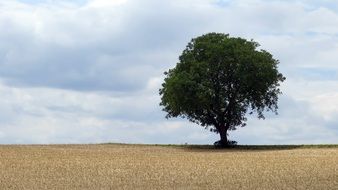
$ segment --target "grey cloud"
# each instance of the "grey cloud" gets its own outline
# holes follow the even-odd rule
[[[163,71],[175,64],[178,56],[186,44],[192,37],[211,31],[225,32],[250,38],[255,37],[264,42],[263,46],[276,52],[276,56],[285,64],[307,61],[300,58],[309,55],[307,60],[313,59],[312,52],[319,51],[319,47],[334,46],[334,42],[322,41],[308,41],[311,37],[305,37],[302,42],[294,42],[299,37],[287,36],[287,40],[279,35],[267,39],[266,34],[297,32],[304,37],[304,33],[311,31],[312,26],[307,24],[314,21],[305,17],[313,15],[317,18],[316,11],[324,14],[323,19],[330,17],[330,23],[323,23],[317,20],[324,25],[319,28],[337,32],[336,28],[326,29],[325,26],[332,26],[338,16],[332,11],[328,9],[322,9],[306,11],[304,5],[299,3],[292,4],[276,1],[262,3],[242,1],[228,3],[228,6],[218,6],[217,1],[168,1],[144,0],[146,1],[127,1],[121,4],[104,7],[94,7],[89,3],[70,7],[52,3],[45,5],[29,5],[16,9],[6,4],[10,8],[0,15],[0,26],[6,30],[0,32],[0,38],[3,43],[0,46],[0,76],[8,85],[29,86],[40,86],[89,91],[104,91],[131,92],[140,90],[144,88],[150,76],[154,77],[162,75]],[[299,48],[310,45],[315,47],[311,53],[307,47],[299,52]],[[279,39],[285,40],[275,47]]]
[[[161,75],[163,71],[161,65],[165,60],[159,63],[151,59],[150,54],[159,53],[157,49],[161,48],[164,53],[168,47],[167,42],[173,41],[165,35],[153,35],[153,32],[162,32],[167,31],[168,36],[171,33],[165,28],[162,30],[156,31],[157,27],[151,25],[159,23],[149,23],[149,26],[154,28],[144,27],[136,21],[132,21],[138,17],[137,12],[133,18],[124,18],[123,14],[118,16],[123,20],[124,24],[115,26],[123,29],[120,32],[109,25],[116,21],[110,18],[111,14],[109,12],[101,17],[95,15],[100,13],[101,10],[88,10],[80,8],[66,12],[65,17],[60,13],[55,13],[51,10],[37,12],[41,16],[47,16],[47,19],[39,18],[31,20],[31,25],[37,25],[42,21],[42,31],[39,32],[39,27],[27,29],[20,33],[18,29],[24,24],[9,20],[5,27],[10,31],[6,34],[1,35],[3,41],[8,42],[3,44],[1,49],[0,72],[1,76],[9,85],[32,86],[45,86],[78,90],[133,91],[143,89],[145,86],[149,76]],[[83,20],[77,17],[83,14],[88,18],[92,15],[99,20],[89,19],[89,25]],[[78,15],[68,20],[67,16],[72,16],[73,13]],[[107,23],[102,23],[104,18],[108,19]],[[60,18],[48,18],[52,15]],[[144,17],[149,18],[140,14],[140,18]]]
[[[99,9],[84,5],[79,7],[62,10],[59,6],[55,10],[43,7],[39,7],[36,11],[37,17],[23,9],[23,15],[15,9],[3,14],[7,21],[1,25],[9,31],[1,35],[2,41],[7,42],[2,47],[0,65],[0,74],[7,84],[23,86],[43,86],[79,90],[135,91],[144,88],[149,76],[156,76],[161,75],[166,67],[176,63],[166,61],[165,53],[178,54],[192,35],[193,31],[202,26],[205,21],[201,22],[201,17],[195,17],[199,11],[186,12],[186,3],[179,7],[175,3],[151,1],[133,1],[108,9]],[[160,63],[155,54],[164,54]],[[29,17],[28,21],[19,19],[24,15]],[[34,11],[32,7],[26,9]],[[177,59],[177,55],[173,58],[169,60]],[[25,22],[29,22],[28,26]]]

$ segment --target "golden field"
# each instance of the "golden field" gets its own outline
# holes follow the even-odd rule
[[[262,147],[225,149],[215,149],[205,146],[162,146],[103,144],[99,145],[0,145],[0,189],[140,189],[278,189],[338,189],[338,147],[272,147],[266,148]]]

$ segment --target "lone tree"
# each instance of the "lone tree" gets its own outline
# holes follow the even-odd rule
[[[160,105],[164,107],[163,110],[167,112],[166,118],[177,117],[187,118],[192,122],[196,123],[212,131],[220,134],[220,141],[214,143],[215,145],[222,146],[227,146],[229,142],[227,136],[229,130],[235,130],[238,126],[245,127],[247,119],[246,113],[252,114],[256,113],[258,118],[264,119],[263,111],[271,111],[277,114],[278,105],[277,107],[278,95],[282,93],[279,88],[280,84],[285,78],[277,69],[278,61],[268,52],[264,50],[257,50],[259,44],[253,40],[249,41],[245,39],[231,37],[227,34],[217,33],[209,33],[193,39],[188,44],[180,57],[176,67],[164,73],[166,76],[159,92],[161,97],[161,101]]]

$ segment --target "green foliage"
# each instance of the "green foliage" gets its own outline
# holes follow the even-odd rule
[[[247,111],[251,114],[256,111],[258,118],[264,118],[263,111],[271,111],[277,113],[277,107],[278,95],[282,93],[279,88],[280,82],[284,82],[285,78],[277,69],[278,60],[274,59],[270,53],[264,50],[256,50],[260,46],[257,42],[231,37],[227,34],[215,33],[211,33],[192,39],[180,57],[176,67],[165,73],[166,77],[160,90],[161,100],[160,104],[167,113],[167,118],[174,117],[181,117],[186,118],[207,128],[214,132],[226,134],[228,130],[234,130],[239,126],[245,126]]]

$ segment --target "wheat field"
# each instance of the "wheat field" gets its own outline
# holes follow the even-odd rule
[[[263,148],[243,149],[239,148],[231,149],[215,149],[196,146],[160,146],[104,144],[100,145],[0,145],[0,189],[298,189],[338,189],[338,147],[310,148]]]

